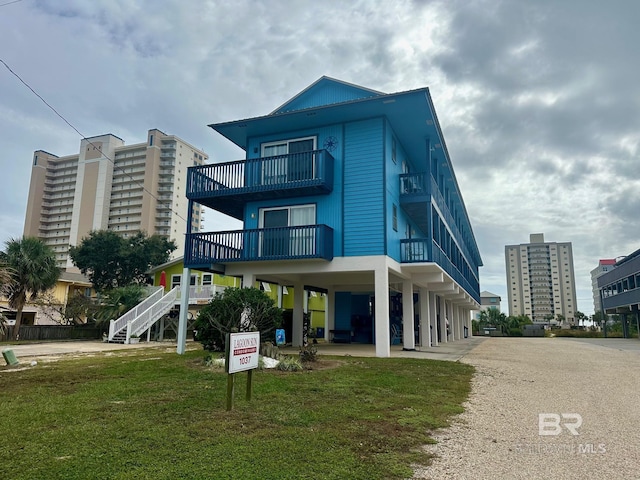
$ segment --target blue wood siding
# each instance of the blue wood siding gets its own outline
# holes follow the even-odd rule
[[[385,253],[384,222],[385,215],[384,204],[384,185],[383,118],[376,118],[363,121],[345,124],[344,175],[344,256],[381,255]]]
[[[260,208],[308,204],[316,204],[316,223],[326,225],[334,229],[334,256],[342,256],[342,230],[343,220],[342,197],[343,189],[342,170],[344,138],[342,124],[324,126],[314,130],[303,130],[284,132],[272,135],[250,139],[247,154],[247,158],[257,158],[261,156],[261,144],[282,140],[315,136],[317,140],[317,148],[323,148],[326,140],[331,137],[337,141],[337,147],[330,152],[334,159],[334,176],[333,191],[328,195],[298,197],[294,199],[284,201],[278,199],[250,202],[245,210],[244,228],[249,229],[258,228],[259,217],[258,212]]]
[[[278,109],[277,113],[287,112],[292,111],[355,100],[369,97],[376,96],[376,93],[354,86],[326,79],[323,79],[297,97],[288,102]]]
[[[351,292],[335,292],[335,317],[334,328],[338,330],[351,330]]]

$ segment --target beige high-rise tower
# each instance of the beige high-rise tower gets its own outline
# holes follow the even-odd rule
[[[509,245],[505,246],[505,256],[509,310],[509,315],[527,315],[534,322],[544,322],[557,321],[560,314],[564,317],[566,325],[574,324],[577,307],[574,268],[571,242],[558,243],[554,242],[544,242],[544,234],[530,234],[530,244]]]
[[[174,258],[183,255],[188,203],[185,195],[187,167],[204,163],[209,158],[205,153],[177,137],[154,129],[148,131],[147,142],[127,146],[118,136],[107,134],[81,140],[79,153],[62,157],[40,150],[34,153],[24,232],[25,236],[39,237],[53,248],[60,267],[67,270],[76,271],[68,253],[70,245],[77,246],[91,230],[107,229],[115,231],[125,237],[140,231],[163,236],[176,242],[178,249],[172,253]],[[202,219],[201,207],[195,204],[191,232],[200,231]]]

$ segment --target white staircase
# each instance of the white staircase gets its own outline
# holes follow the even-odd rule
[[[175,287],[165,295],[163,287],[152,287],[152,294],[134,308],[116,320],[111,320],[109,328],[108,341],[114,343],[130,343],[131,336],[139,336],[168,313],[175,304],[178,296],[179,287]]]

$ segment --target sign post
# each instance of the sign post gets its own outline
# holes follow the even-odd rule
[[[248,371],[246,397],[250,402],[252,393],[252,370],[258,367],[259,358],[260,332],[241,332],[227,334],[226,349],[225,367],[228,374],[227,385],[227,411],[233,409],[234,383],[234,374],[243,371]]]

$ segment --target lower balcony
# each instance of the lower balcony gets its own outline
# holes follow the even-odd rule
[[[405,239],[401,240],[401,263],[411,263],[432,262],[437,264],[470,295],[479,303],[480,301],[479,281],[471,275],[466,275],[461,272],[435,242],[430,239],[425,238],[423,239]]]
[[[313,225],[309,226],[300,226],[232,231],[188,234],[186,240],[184,260],[185,267],[194,268],[208,268],[213,264],[244,261],[261,261],[311,259],[323,259],[329,261],[333,259],[333,229],[325,225]]]

